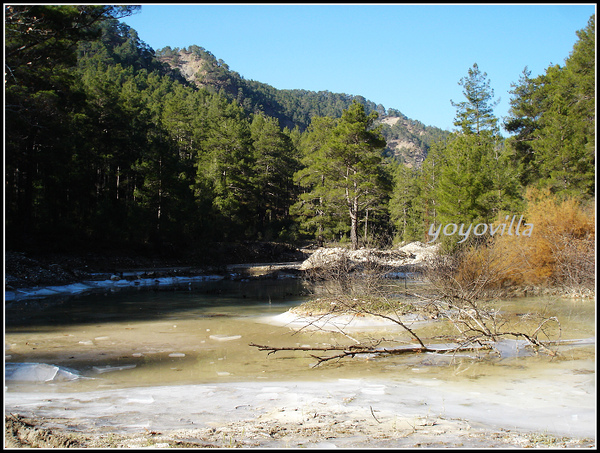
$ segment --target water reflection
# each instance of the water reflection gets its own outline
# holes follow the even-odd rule
[[[229,281],[203,282],[169,288],[124,288],[101,294],[46,299],[38,301],[19,301],[7,305],[5,313],[5,323],[8,328],[30,326],[52,326],[106,322],[124,322],[154,319],[177,319],[181,317],[200,316],[238,315],[260,312],[264,308],[275,307],[288,307],[301,303],[308,293],[307,285],[300,279],[283,280]]]

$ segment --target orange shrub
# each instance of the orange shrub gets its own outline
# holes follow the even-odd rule
[[[494,238],[493,247],[498,248],[506,263],[504,267],[512,269],[511,276],[505,276],[517,284],[543,284],[547,283],[564,284],[589,284],[594,272],[590,267],[590,261],[594,267],[595,260],[595,214],[593,209],[583,207],[579,201],[573,198],[560,199],[548,191],[531,190],[527,191],[527,208],[523,215],[527,223],[533,225],[531,237],[502,235]]]

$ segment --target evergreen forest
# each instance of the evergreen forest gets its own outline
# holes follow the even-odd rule
[[[216,242],[265,241],[293,243],[345,243],[354,248],[366,245],[388,246],[403,241],[427,241],[430,224],[493,222],[506,216],[526,213],[529,202],[546,196],[592,206],[595,200],[595,16],[590,17],[587,27],[577,32],[578,40],[562,65],[552,65],[542,74],[533,76],[527,68],[515,75],[508,118],[496,118],[494,92],[489,76],[474,63],[459,82],[465,98],[453,100],[456,128],[452,133],[422,124],[358,96],[301,90],[281,90],[244,78],[201,47],[153,50],[122,20],[140,7],[99,5],[5,5],[5,237],[6,249],[71,251],[117,249],[190,252]],[[408,162],[389,147],[391,140],[405,140],[424,151],[423,158]],[[204,63],[191,81],[177,66],[177,61],[192,52]],[[394,124],[381,121],[389,116],[402,119]],[[416,127],[424,133],[411,134]]]

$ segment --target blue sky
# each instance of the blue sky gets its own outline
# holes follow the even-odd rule
[[[595,3],[556,5],[482,4],[478,5],[386,4],[142,4],[141,12],[122,20],[138,32],[140,39],[156,50],[168,46],[181,48],[196,45],[203,47],[245,78],[265,83],[279,89],[301,89],[360,95],[387,108],[395,108],[404,114],[425,124],[452,130],[456,111],[449,101],[463,101],[459,81],[475,63],[487,74],[499,103],[495,113],[500,119],[508,113],[511,84],[517,81],[526,65],[534,76],[541,75],[550,64],[563,64],[577,40],[576,31],[584,28],[595,9]]]

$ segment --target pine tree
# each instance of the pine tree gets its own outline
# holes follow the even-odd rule
[[[307,131],[300,137],[299,146],[302,156],[300,164],[302,168],[294,174],[294,181],[299,191],[298,200],[290,209],[290,213],[296,217],[299,225],[300,232],[315,237],[320,246],[327,239],[332,239],[344,229],[339,227],[339,222],[334,213],[339,211],[334,206],[334,199],[325,184],[325,176],[322,169],[326,164],[326,158],[324,154],[324,146],[338,121],[330,117],[317,117],[313,118]]]
[[[210,200],[214,220],[212,228],[226,238],[239,239],[252,232],[256,222],[253,211],[256,204],[255,193],[252,187],[254,160],[249,122],[241,108],[229,102],[221,95],[215,93],[210,100],[207,112],[207,133],[201,144],[196,163],[197,171],[195,185],[196,196],[201,203]]]
[[[312,161],[307,169],[301,172],[301,176],[312,176],[317,178],[312,189],[304,198],[319,199],[318,206],[325,212],[348,219],[350,240],[353,248],[358,248],[359,234],[358,235],[359,223],[364,214],[364,221],[368,222],[369,212],[377,207],[385,196],[382,159],[381,153],[385,146],[385,142],[378,129],[372,130],[373,123],[377,116],[375,112],[366,116],[363,105],[355,101],[348,109],[344,111],[340,120],[328,133],[324,142],[311,157]]]
[[[509,118],[505,125],[507,130],[517,134],[509,139],[509,145],[521,167],[522,174],[521,179],[524,184],[550,189],[554,192],[591,198],[595,190],[595,16],[591,16],[586,28],[577,32],[578,40],[564,66],[557,65],[549,66],[544,74],[533,79],[526,73],[514,87]]]
[[[478,134],[484,130],[497,131],[497,118],[493,115],[493,110],[499,101],[493,102],[494,92],[490,86],[490,82],[487,78],[487,73],[480,71],[476,63],[468,71],[468,76],[460,79],[459,85],[463,87],[463,94],[467,100],[457,103],[451,101],[452,105],[457,108],[457,115],[453,125],[460,127],[461,132],[465,134]]]
[[[421,169],[410,168],[402,164],[396,164],[394,170],[394,186],[393,193],[390,200],[390,214],[395,227],[396,233],[398,238],[403,241],[413,241],[422,239],[422,217],[424,205],[421,202],[421,190],[418,177]]]
[[[548,68],[542,82],[550,88],[546,92],[545,109],[540,118],[540,128],[536,134],[536,147],[539,153],[538,163],[540,170],[542,186],[548,187],[555,192],[587,197],[593,196],[595,188],[595,17],[592,17],[584,30],[578,32],[579,40],[575,45],[572,53],[563,67],[555,66]]]
[[[254,179],[253,184],[256,194],[259,228],[259,232],[263,238],[274,235],[274,231],[282,228],[289,216],[289,207],[291,203],[293,192],[293,175],[298,167],[298,163],[294,157],[294,149],[290,138],[282,132],[276,118],[271,118],[261,114],[255,114],[250,127],[254,152]]]
[[[526,67],[519,79],[518,83],[511,84],[513,90],[509,91],[513,96],[510,102],[509,116],[504,123],[504,128],[513,135],[507,139],[507,145],[512,151],[512,165],[516,167],[519,175],[519,179],[522,185],[526,186],[539,179],[539,168],[536,162],[536,157],[534,147],[534,135],[539,128],[539,121],[542,111],[543,95],[538,82],[530,77],[531,73]]]
[[[90,124],[85,90],[76,72],[78,43],[97,38],[100,30],[98,26],[102,21],[131,14],[139,8],[131,6],[49,5],[6,5],[5,10],[5,62],[6,78],[5,91],[6,139],[6,186],[7,225],[14,243],[16,239],[24,239],[27,245],[31,237],[44,238],[44,244],[72,239],[75,232],[86,231],[85,216],[89,211],[88,202],[84,198],[88,193],[91,174],[84,174],[91,159],[80,157],[87,154],[88,143],[80,132]]]
[[[516,176],[510,164],[509,156],[502,144],[502,137],[498,134],[497,119],[493,113],[493,93],[485,73],[481,73],[476,64],[469,71],[468,77],[461,79],[466,101],[452,104],[457,107],[457,118],[455,124],[461,128],[452,134],[445,143],[440,143],[435,154],[438,159],[438,177],[434,187],[435,209],[438,223],[468,224],[475,222],[488,222],[494,219],[500,212],[514,208],[519,202],[519,188]]]

